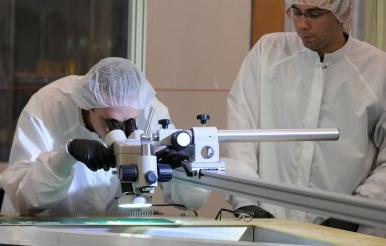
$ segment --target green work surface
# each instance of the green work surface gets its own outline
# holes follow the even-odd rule
[[[62,218],[22,217],[2,217],[0,220],[0,225],[63,225],[100,226],[105,226],[107,225],[112,226],[116,225],[125,226],[152,226],[159,225],[168,226],[179,225],[181,222],[177,220],[174,220],[162,218],[122,218],[110,217],[80,218]]]

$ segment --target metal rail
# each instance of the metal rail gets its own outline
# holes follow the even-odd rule
[[[254,180],[246,180],[221,174],[208,172],[202,172],[200,177],[187,177],[184,171],[173,170],[173,178],[180,181],[200,186],[204,188],[220,191],[226,194],[230,194],[252,198],[259,201],[280,205],[284,207],[298,209],[309,212],[350,221],[362,224],[384,228],[386,228],[386,203],[378,201],[370,200],[345,194],[331,192],[286,184],[282,184],[272,183]]]

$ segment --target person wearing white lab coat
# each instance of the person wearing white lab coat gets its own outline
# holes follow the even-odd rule
[[[386,117],[385,113],[386,53],[364,42],[354,39],[346,32],[351,14],[351,0],[326,1],[322,0],[286,0],[289,16],[293,20],[296,33],[274,33],[263,36],[256,44],[245,59],[228,97],[228,128],[233,129],[284,128],[322,128],[337,127],[341,133],[338,141],[267,143],[241,143],[230,144],[227,149],[227,157],[238,161],[238,167],[248,172],[253,169],[256,176],[269,181],[286,183],[354,195],[374,200],[386,201],[386,151],[385,144]],[[261,207],[276,217],[318,222],[314,215],[304,212],[291,210],[278,206],[262,203]],[[230,201],[236,209],[251,206],[251,201],[237,197],[231,197]]]
[[[106,122],[113,119],[126,126],[129,121],[136,118],[136,123],[139,129],[143,129],[150,107],[155,109],[150,131],[158,130],[158,119],[170,119],[168,110],[155,96],[155,92],[151,85],[140,71],[127,59],[111,57],[103,59],[90,69],[86,76],[68,76],[53,82],[42,88],[32,96],[20,115],[16,129],[9,160],[9,167],[0,175],[0,185],[6,193],[2,208],[3,214],[14,215],[15,210],[18,214],[36,214],[44,211],[52,216],[68,216],[80,214],[106,214],[110,211],[117,211],[111,208],[120,192],[120,182],[112,169],[115,165],[111,152],[107,148],[103,140],[109,129]],[[174,201],[168,192],[171,202],[184,203],[180,200]],[[190,187],[183,187],[185,191],[189,191]],[[205,198],[206,190],[200,198]],[[191,206],[203,206],[196,203]]]

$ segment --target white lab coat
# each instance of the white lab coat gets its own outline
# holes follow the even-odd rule
[[[0,176],[0,184],[6,192],[2,212],[10,215],[15,210],[23,213],[30,212],[34,213],[45,210],[51,215],[80,215],[89,213],[104,214],[115,210],[110,208],[116,197],[120,192],[120,185],[117,175],[112,174],[112,168],[107,172],[100,170],[96,172],[90,171],[84,163],[77,162],[66,150],[65,146],[68,141],[75,138],[91,139],[103,142],[96,134],[90,131],[85,127],[80,110],[72,99],[72,89],[82,76],[69,76],[58,80],[41,89],[33,95],[19,117],[11,151],[9,166]],[[167,108],[155,98],[145,107],[137,121],[138,128],[143,130],[150,107],[154,106],[155,110],[151,126],[152,131],[159,130],[158,119],[170,118]],[[60,163],[64,164],[68,162],[76,162],[69,176],[62,177],[53,171],[52,167]]]
[[[386,201],[386,152],[384,140],[386,126],[384,113],[386,74],[386,54],[370,45],[350,37],[344,47],[330,54],[326,54],[322,63],[317,53],[304,47],[296,33],[276,33],[263,36],[250,52],[243,63],[228,98],[228,129],[289,128],[314,128],[335,127],[340,129],[340,141],[268,143],[235,143],[228,146],[226,154],[231,159],[239,160],[240,168],[247,170],[255,169],[254,175],[273,182],[280,182],[338,192],[357,195],[371,199]],[[285,209],[281,207],[265,204],[261,206],[273,213],[276,217],[312,221],[314,217],[303,212]],[[232,197],[234,208],[248,204],[247,200]]]

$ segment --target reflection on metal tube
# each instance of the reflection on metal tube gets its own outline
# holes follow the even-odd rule
[[[150,130],[151,122],[153,117],[154,111],[154,107],[151,107],[149,111],[148,117],[145,124],[145,131],[143,132],[147,135],[150,134]]]
[[[318,129],[261,129],[239,130],[218,130],[218,136],[219,142],[265,142],[288,141],[318,141],[339,140],[339,133],[338,129],[334,128],[320,128]]]

